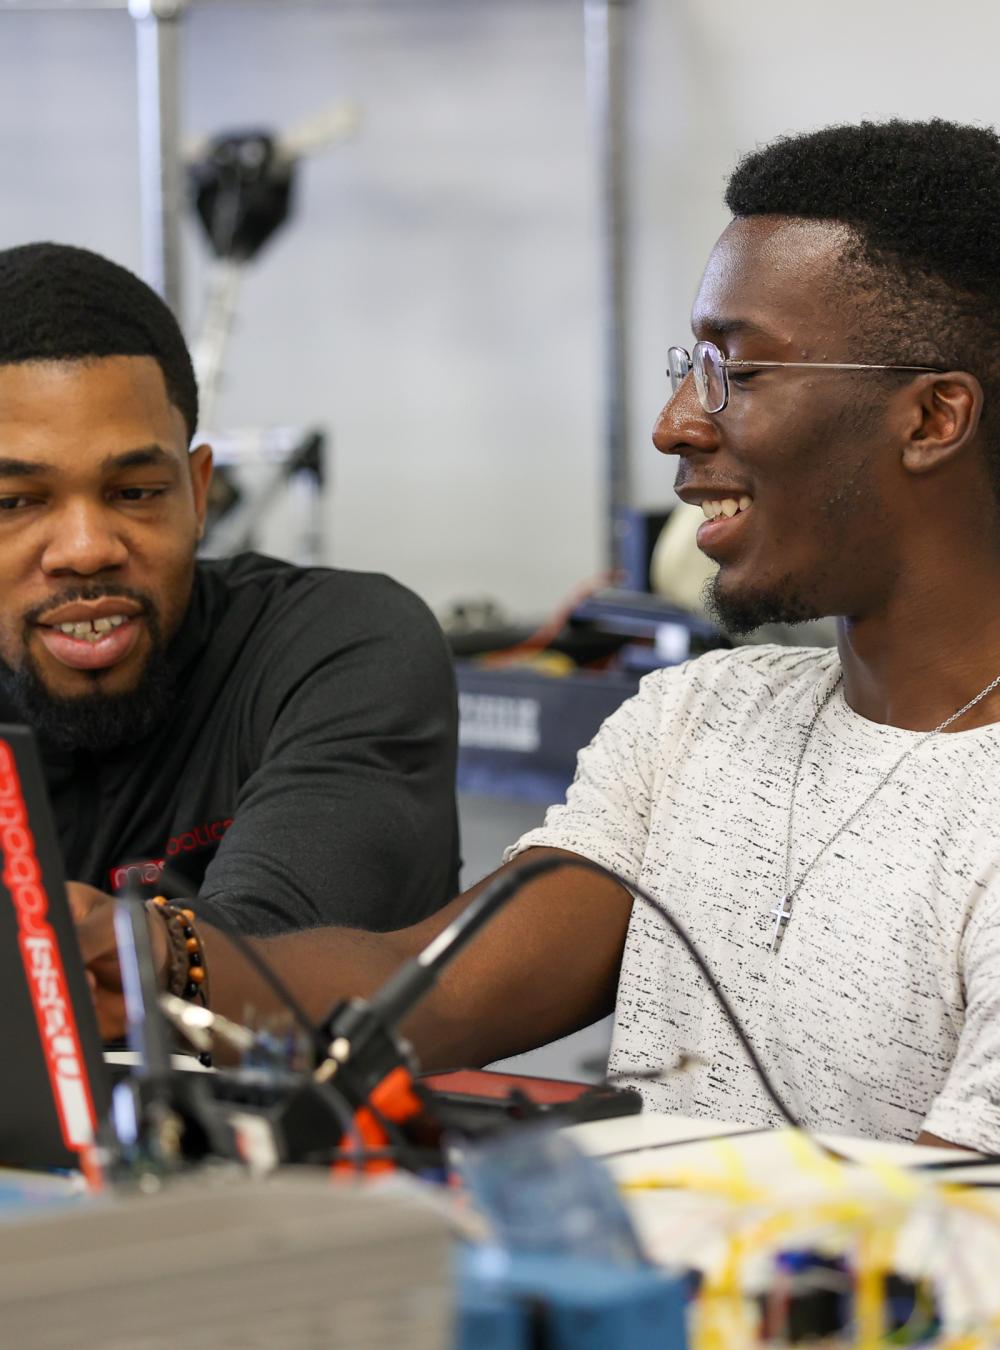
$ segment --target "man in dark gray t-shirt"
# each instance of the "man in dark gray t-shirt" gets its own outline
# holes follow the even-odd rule
[[[457,889],[458,854],[454,791],[457,713],[451,665],[442,633],[422,602],[386,577],[298,567],[255,556],[195,564],[211,474],[211,449],[192,443],[197,424],[197,391],[188,350],[170,310],[139,278],[96,254],[62,245],[37,244],[0,251],[0,720],[32,725],[40,744],[74,902],[83,906],[127,884],[149,898],[161,890],[194,898],[206,917],[251,934],[277,934],[329,924],[398,929],[437,910]]]

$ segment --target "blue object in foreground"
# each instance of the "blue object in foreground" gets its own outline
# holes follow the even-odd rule
[[[540,1342],[551,1350],[605,1350],[614,1345],[631,1350],[687,1350],[684,1278],[647,1266],[620,1266],[577,1256],[513,1255],[492,1247],[469,1247],[459,1254],[456,1287],[457,1322],[454,1350],[528,1350]]]

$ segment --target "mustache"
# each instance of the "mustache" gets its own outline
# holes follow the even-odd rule
[[[734,481],[732,476],[723,478],[712,473],[698,471],[685,461],[679,466],[673,486],[675,493],[686,487],[692,480],[696,480],[701,487],[709,489],[716,485],[728,489],[732,488]]]
[[[143,616],[153,616],[157,612],[152,598],[145,593],[129,586],[117,585],[105,585],[93,583],[70,586],[26,611],[23,617],[25,625],[31,625],[43,622],[46,615],[71,602],[81,600],[90,601],[108,598],[129,600],[140,606]]]

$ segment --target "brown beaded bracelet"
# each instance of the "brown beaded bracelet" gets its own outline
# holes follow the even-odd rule
[[[209,983],[204,948],[196,930],[194,911],[181,907],[162,896],[157,896],[148,904],[164,921],[168,939],[170,960],[168,969],[167,992],[192,1002],[198,1002],[205,1007],[209,1007]]]

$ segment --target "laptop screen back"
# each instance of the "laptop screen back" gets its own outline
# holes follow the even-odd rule
[[[61,855],[37,750],[29,728],[0,724],[0,1081],[0,1164],[30,1168],[81,1167],[109,1106],[109,1091],[95,1016],[68,904]]]

